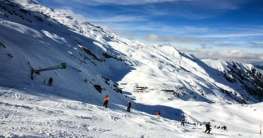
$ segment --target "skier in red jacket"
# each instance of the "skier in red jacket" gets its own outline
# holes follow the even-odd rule
[[[108,105],[110,98],[107,94],[105,97],[104,95],[103,102],[104,100],[103,106],[106,108],[108,108]]]

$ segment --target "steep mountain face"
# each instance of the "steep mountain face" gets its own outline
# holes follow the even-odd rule
[[[263,69],[263,65],[253,65],[262,71]]]
[[[238,83],[242,84],[242,86],[249,94],[254,96],[259,99],[262,99],[263,95],[263,77],[260,71],[258,71],[255,67],[251,66],[246,66],[242,64],[236,63],[232,62],[234,63],[228,63],[228,64],[224,73],[227,80],[233,83]]]
[[[237,91],[242,94],[243,94],[243,97],[247,97],[244,99],[249,99],[249,97],[252,97],[259,101],[262,100],[262,87],[263,81],[262,83],[263,78],[262,75],[262,71],[250,64],[244,64],[236,62],[224,62],[220,61],[219,64],[215,65],[211,64],[211,66],[223,73],[227,81],[234,84],[239,84],[241,88]],[[214,61],[210,62],[209,60],[209,63],[216,63],[219,61]]]
[[[102,96],[107,94],[112,95],[114,103],[118,103],[125,104],[127,100],[120,92],[126,96],[141,102],[151,104],[163,104],[178,99],[189,101],[201,101],[211,103],[217,102],[230,103],[245,103],[256,102],[262,99],[262,75],[251,65],[247,65],[239,63],[235,63],[211,61],[205,62],[193,56],[180,52],[172,46],[147,46],[138,42],[130,41],[119,37],[112,33],[106,32],[102,28],[80,20],[75,18],[74,15],[61,10],[56,10],[41,6],[38,2],[30,0],[16,0],[12,1],[7,0],[1,1],[0,12],[0,34],[1,63],[5,63],[0,68],[0,84],[12,87],[38,89],[52,93],[95,103],[101,100]],[[68,68],[42,72],[36,75],[33,81],[30,77],[31,68],[40,69],[62,63],[66,63]],[[52,88],[45,86],[51,76],[54,80],[54,87]]]
[[[116,87],[115,83],[109,79],[103,74],[111,74],[111,78],[118,78],[119,74],[114,74],[114,70],[123,66],[123,70],[130,69],[122,59],[117,58],[118,52],[108,50],[106,45],[92,38],[86,37],[80,33],[50,17],[46,14],[37,11],[29,10],[31,6],[36,8],[41,7],[45,10],[53,10],[40,6],[37,2],[31,1],[13,1],[3,0],[0,5],[0,60],[1,64],[0,71],[0,85],[22,89],[34,89],[41,92],[63,96],[71,99],[75,99],[83,101],[87,101],[91,103],[100,104],[101,100],[104,95],[111,95],[113,103],[119,103],[123,104],[127,101],[123,96],[115,91]],[[32,70],[44,70],[56,67],[55,69],[41,72],[32,72]],[[53,87],[49,87],[48,84],[52,78]],[[65,69],[59,67],[61,64],[65,66]],[[20,5],[21,4],[25,4],[27,8]],[[110,55],[114,52],[114,57]]]
[[[193,56],[182,53],[170,46],[158,46],[152,47],[142,46],[134,47],[133,51],[129,46],[125,49],[124,45],[112,44],[115,49],[121,49],[123,53],[128,54],[134,60],[136,70],[134,70],[123,78],[124,79],[120,82],[125,91],[134,92],[135,98],[136,97],[144,102],[155,104],[168,102],[171,100],[178,99],[199,101],[203,101],[211,103],[214,102],[229,102],[231,103],[236,102],[241,103],[256,102],[262,98],[260,89],[262,84],[262,79],[259,72],[251,65],[247,65],[239,63],[232,63],[221,61],[220,62],[216,61],[204,62]],[[248,77],[246,81],[241,78],[235,82],[229,81],[227,74],[229,75],[233,73],[240,76]],[[232,64],[236,64],[240,65],[240,68],[229,70],[229,68]],[[257,75],[251,75],[251,72],[256,72]]]

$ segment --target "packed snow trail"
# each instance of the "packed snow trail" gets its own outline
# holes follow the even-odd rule
[[[150,137],[162,137],[179,136],[178,133],[182,133],[182,129],[178,127],[178,122],[155,117],[151,115],[145,114],[137,111],[130,113],[125,112],[125,109],[121,110],[115,110],[107,109],[89,104],[76,101],[67,100],[56,97],[48,97],[42,96],[42,97],[26,94],[27,92],[14,89],[1,88],[0,93],[1,124],[0,135],[13,137],[16,136],[59,137],[143,137],[141,136]],[[159,133],[165,131],[167,133]]]
[[[92,137],[101,138],[105,137],[128,138],[139,138],[143,137],[148,138],[173,138],[188,137],[186,138],[209,137],[214,137],[218,138],[227,137],[247,137],[260,138],[260,136],[252,131],[251,130],[256,128],[239,129],[235,130],[229,123],[229,130],[227,131],[212,128],[212,135],[203,134],[204,129],[203,126],[186,125],[185,127],[181,126],[179,122],[163,118],[158,118],[158,117],[133,110],[131,114],[125,111],[125,107],[118,110],[106,109],[101,106],[97,106],[77,101],[67,100],[62,98],[45,95],[40,96],[32,95],[36,92],[31,91],[31,94],[27,94],[26,90],[20,90],[1,87],[0,90],[0,114],[1,112],[0,121],[0,134],[5,137]],[[236,124],[243,125],[242,122],[235,122]],[[251,110],[256,107],[246,109],[246,111]],[[240,114],[240,118],[245,117],[245,115]],[[183,106],[187,109],[187,104]],[[250,115],[256,117],[254,113]],[[229,107],[233,109],[237,107]],[[257,113],[263,113],[262,111]]]

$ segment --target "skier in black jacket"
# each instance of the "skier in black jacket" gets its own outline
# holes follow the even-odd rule
[[[127,111],[130,112],[131,110],[131,102],[128,102]]]
[[[210,122],[206,123],[205,126],[206,128],[205,133],[210,134],[211,132],[211,126]]]

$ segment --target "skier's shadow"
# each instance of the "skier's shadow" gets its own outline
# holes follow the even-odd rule
[[[155,112],[160,112],[160,116],[168,119],[173,120],[180,121],[185,118],[184,112],[180,109],[167,106],[161,105],[147,105],[139,103],[136,103],[136,105],[134,105],[134,108],[139,111],[154,115],[157,113]]]

